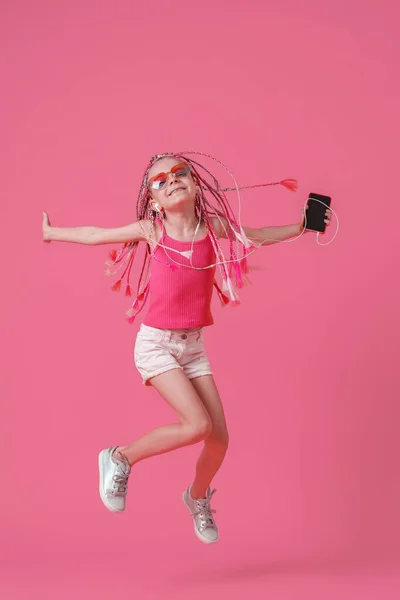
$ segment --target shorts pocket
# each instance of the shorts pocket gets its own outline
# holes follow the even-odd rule
[[[168,350],[162,340],[162,336],[158,336],[158,339],[143,338],[138,335],[136,339],[134,350],[134,358],[136,366],[139,366],[144,369],[155,362],[158,362],[163,355],[168,354]]]

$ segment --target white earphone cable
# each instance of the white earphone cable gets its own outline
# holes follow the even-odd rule
[[[170,248],[159,241],[155,241],[155,245],[163,248],[167,257],[171,262],[180,267],[191,268],[195,270],[204,270],[212,268],[219,265],[233,263],[240,261],[240,259],[220,261],[203,267],[195,267],[193,264],[193,254],[195,239],[201,224],[201,218],[200,216],[191,243],[191,249],[189,252],[190,256],[187,256],[188,252],[183,252]],[[304,228],[300,235],[288,240],[275,240],[272,238],[267,238],[260,242],[253,242],[248,239],[240,223],[241,235],[231,227],[237,239],[242,242],[248,241],[250,246],[257,247],[253,250],[249,251],[243,258],[247,258],[256,252],[256,250],[267,242],[278,243],[291,243],[297,240],[304,235],[307,223],[307,220],[305,210],[309,199],[307,199],[304,204]],[[339,220],[335,211],[323,202],[314,198],[311,200],[319,202],[322,204],[333,213],[337,221],[336,230],[331,240],[326,243],[322,244],[319,242],[320,232],[317,232],[316,240],[319,246],[326,246],[333,242],[337,235],[339,230]],[[176,261],[168,254],[167,250],[183,255],[190,260],[190,264],[183,264]],[[164,238],[165,228],[161,220],[162,231],[160,240]],[[244,235],[244,240],[240,239]],[[225,227],[224,228],[226,235],[227,233]],[[154,255],[155,249],[153,252],[153,257]]]

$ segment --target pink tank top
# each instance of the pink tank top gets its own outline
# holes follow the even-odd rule
[[[159,242],[167,248],[157,246],[151,257],[151,273],[149,302],[150,306],[143,324],[153,327],[163,329],[181,329],[198,328],[210,325],[214,323],[211,311],[211,303],[215,271],[215,267],[199,270],[176,265],[191,265],[190,259],[176,252],[190,252],[193,245],[192,264],[196,267],[202,267],[216,263],[214,250],[209,236],[194,242],[186,242],[175,240],[164,233],[163,239]]]

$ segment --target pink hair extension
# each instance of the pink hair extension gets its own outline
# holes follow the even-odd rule
[[[208,154],[194,151],[177,153],[167,153],[153,156],[147,165],[142,180],[136,204],[136,211],[137,221],[151,219],[155,217],[150,204],[151,197],[148,185],[148,174],[151,167],[162,158],[169,157],[182,159],[190,165],[193,179],[200,192],[196,195],[196,210],[205,222],[218,264],[222,282],[222,290],[215,280],[214,282],[217,292],[223,306],[230,303],[234,305],[239,304],[239,298],[234,288],[231,278],[232,274],[237,287],[242,287],[247,278],[248,269],[246,256],[249,249],[237,238],[236,233],[240,234],[241,227],[225,194],[228,191],[236,191],[239,195],[239,190],[244,189],[281,185],[293,192],[297,189],[297,181],[293,179],[286,179],[279,182],[239,187],[228,169],[222,162]],[[126,242],[119,251],[112,250],[106,263],[106,275],[114,276],[122,270],[122,274],[112,287],[113,291],[119,291],[124,279],[126,279],[125,295],[132,296],[130,280],[133,263],[136,256],[139,242]],[[127,312],[128,322],[133,323],[134,319],[144,308],[150,291],[151,249],[148,243],[138,282],[135,299]],[[194,155],[209,157],[223,167],[229,174],[235,182],[235,188],[222,188],[214,175],[200,163],[187,156]],[[216,216],[222,226],[222,219],[226,220],[228,227],[226,232],[229,243],[229,259],[226,258],[211,219]]]

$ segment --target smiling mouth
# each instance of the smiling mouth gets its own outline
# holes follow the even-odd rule
[[[178,188],[177,188],[170,193],[169,195],[171,196],[180,191],[184,191],[186,189],[182,187]]]

